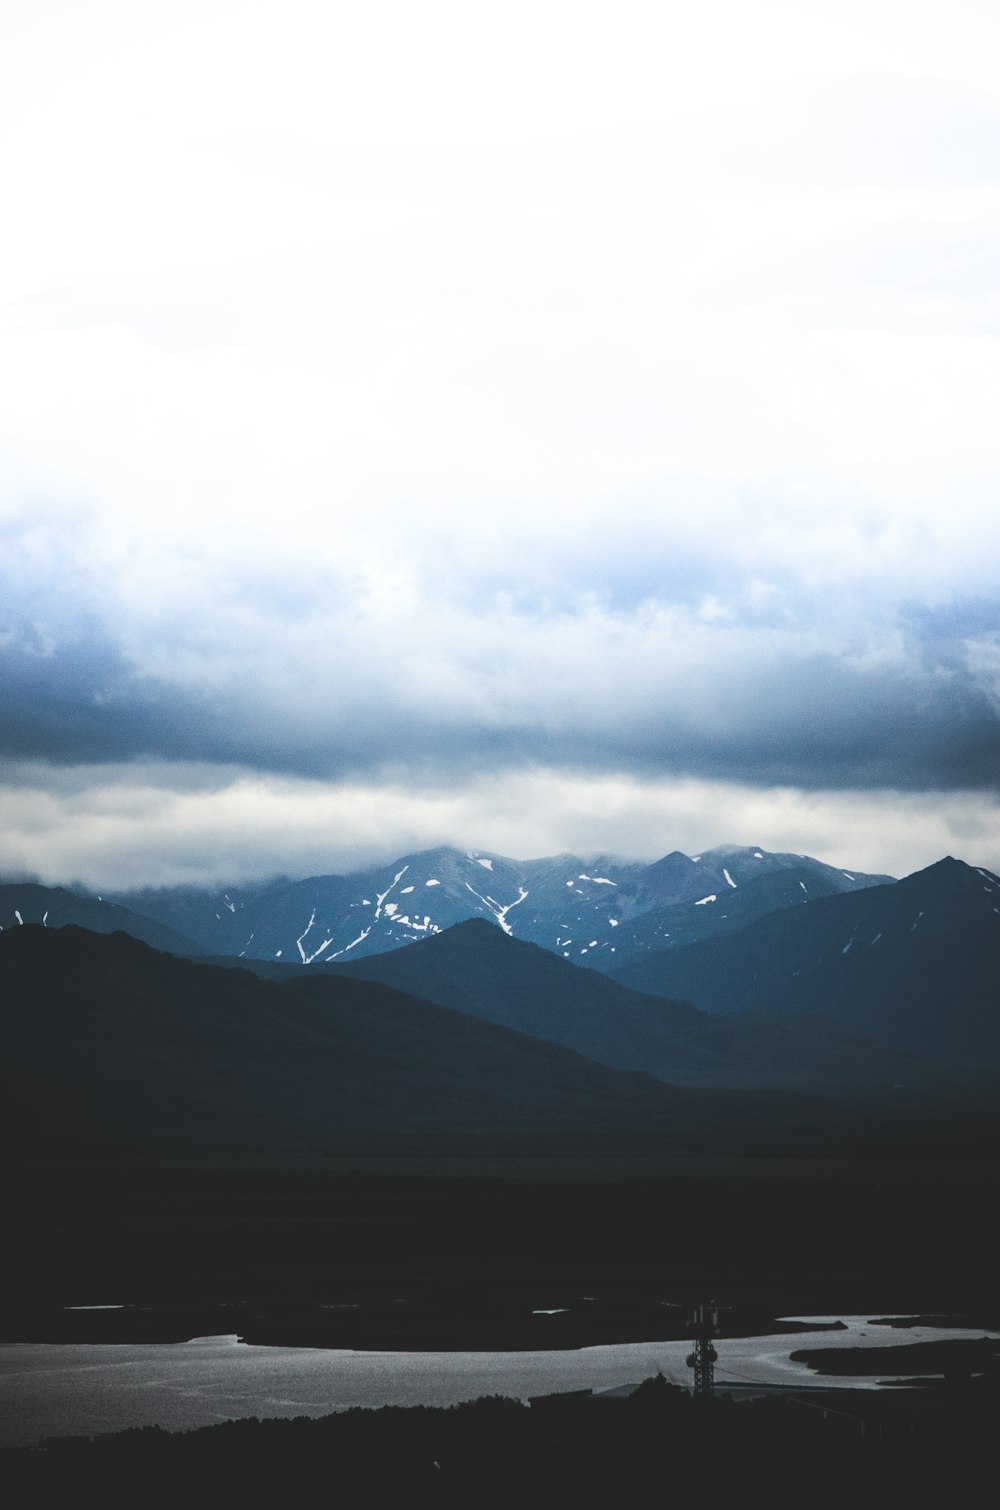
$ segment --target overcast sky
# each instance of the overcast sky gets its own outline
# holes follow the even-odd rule
[[[332,3],[328,0],[1,0],[0,12],[0,871],[107,886],[337,871],[441,842],[527,857],[567,850],[643,858],[735,841],[902,875],[949,853],[1000,872],[1000,12],[992,1],[705,0],[681,3]]]

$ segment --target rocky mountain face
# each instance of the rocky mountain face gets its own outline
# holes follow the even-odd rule
[[[636,990],[687,999],[707,1011],[729,1014],[755,1009],[784,1014],[817,1013],[838,1027],[870,1035],[895,1048],[954,1062],[1000,1067],[1000,877],[949,857],[898,882],[816,900],[807,907],[775,911],[731,935],[658,952],[625,964],[616,978]]]
[[[495,922],[506,934],[539,945],[565,958],[609,973],[624,959],[727,932],[775,908],[889,882],[891,878],[844,871],[805,856],[769,853],[757,847],[726,846],[691,857],[675,851],[650,866],[566,855],[521,862],[495,854],[441,848],[406,856],[393,863],[344,876],[330,875],[215,891],[184,888],[114,894],[114,901],[200,942],[203,952],[305,965],[366,957],[402,947],[477,916]]]

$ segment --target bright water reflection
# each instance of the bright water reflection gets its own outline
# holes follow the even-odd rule
[[[135,1345],[77,1344],[11,1344],[0,1346],[0,1443],[27,1445],[47,1435],[94,1434],[153,1424],[179,1431],[242,1417],[317,1416],[353,1406],[418,1405],[448,1406],[489,1394],[521,1398],[576,1389],[607,1390],[636,1383],[660,1371],[670,1382],[690,1388],[689,1341],[616,1344],[564,1351],[473,1353],[458,1352],[398,1353],[246,1346],[232,1336],[218,1336],[177,1344]],[[865,1388],[878,1387],[872,1379],[838,1376],[826,1381],[804,1365],[791,1362],[789,1352],[806,1347],[871,1346],[994,1335],[958,1329],[876,1326],[864,1317],[844,1316],[845,1330],[717,1340],[719,1384],[829,1384]]]

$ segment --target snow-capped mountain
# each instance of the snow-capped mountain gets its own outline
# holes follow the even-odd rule
[[[586,859],[567,854],[523,862],[486,851],[462,851],[444,847],[405,856],[391,863],[344,876],[330,875],[215,891],[186,888],[116,894],[115,901],[200,941],[206,952],[300,965],[349,960],[399,948],[473,917],[489,918],[509,935],[537,944],[574,962],[609,971],[626,958],[731,930],[769,911],[802,900],[889,882],[892,878],[845,871],[804,856],[770,853],[757,847],[724,846],[690,857],[675,851],[650,866],[623,863],[602,855]]]

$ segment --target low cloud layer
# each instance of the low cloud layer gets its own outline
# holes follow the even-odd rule
[[[846,4],[825,18],[773,0],[752,9],[718,0],[700,8],[515,6],[500,34],[460,6],[375,4],[350,22],[318,4],[52,4],[5,17],[0,122],[8,227],[0,282],[0,751],[7,764],[9,866],[83,877],[194,875],[226,855],[238,871],[322,869],[427,842],[460,842],[523,854],[557,848],[651,854],[641,807],[676,826],[653,849],[745,839],[893,872],[933,860],[942,844],[993,867],[1000,766],[1000,527],[995,420],[1000,404],[1000,330],[992,273],[1000,224],[1000,99],[992,67],[1000,25],[978,5]],[[337,836],[317,839],[308,811],[324,811]]]
[[[814,854],[847,868],[903,876],[951,852],[1000,872],[1000,804],[967,794],[924,796],[907,793],[804,792],[698,780],[649,780],[538,768],[450,785],[422,786],[407,775],[376,785],[271,778],[238,769],[137,765],[73,769],[20,766],[14,787],[0,793],[6,874],[108,889],[147,885],[231,883],[285,875],[342,873],[444,843],[521,858],[569,852],[653,861],[676,847],[692,855],[717,842],[741,842],[783,852]]]
[[[668,571],[657,593],[631,606],[617,606],[604,595],[581,593],[556,607],[495,592],[472,600],[423,561],[423,581],[402,568],[391,586],[300,579],[301,596],[268,594],[267,583],[230,577],[223,590],[179,576],[176,591],[160,585],[153,624],[138,605],[107,606],[112,590],[91,599],[55,570],[7,617],[0,653],[6,695],[0,717],[0,746],[9,757],[67,764],[145,760],[204,761],[335,781],[368,778],[404,767],[452,780],[543,764],[581,771],[724,780],[809,789],[984,790],[1000,787],[1000,642],[989,599],[957,599],[939,607],[890,600],[863,603],[856,581],[842,597],[825,586],[811,592],[801,583],[761,592],[743,580],[728,599],[673,590]],[[18,540],[8,533],[8,560],[18,558]],[[13,603],[19,587],[10,575],[6,601]],[[205,580],[218,569],[200,562]]]

